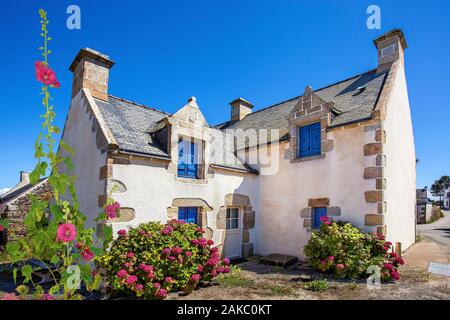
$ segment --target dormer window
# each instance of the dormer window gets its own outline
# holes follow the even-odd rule
[[[195,179],[199,179],[199,152],[198,143],[186,138],[180,138],[178,145],[178,176],[188,178]]]

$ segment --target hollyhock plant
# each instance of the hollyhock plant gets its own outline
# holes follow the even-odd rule
[[[109,250],[101,256],[95,259],[97,266],[105,270],[108,283],[115,294],[122,294],[149,299],[163,299],[171,292],[183,291],[188,293],[195,289],[200,281],[208,282],[218,275],[224,273],[230,273],[229,259],[221,260],[217,247],[212,249],[208,243],[208,239],[204,238],[196,225],[188,223],[180,223],[176,220],[172,220],[167,223],[151,222],[142,224],[136,228],[130,228],[126,237],[119,237],[114,240]],[[134,254],[133,265],[128,268],[124,268],[124,264],[131,262],[127,254],[131,252]],[[136,286],[143,283],[144,290],[140,291]],[[132,275],[137,277],[132,283],[128,280]],[[153,237],[146,237],[148,233],[152,233]]]
[[[93,253],[90,249],[89,247],[85,247],[80,254],[82,258],[86,261],[90,261],[94,258],[94,254]]]
[[[58,241],[67,242],[65,243],[70,242],[75,240],[76,238],[76,226],[71,223],[65,223],[59,225],[57,231],[57,239]]]

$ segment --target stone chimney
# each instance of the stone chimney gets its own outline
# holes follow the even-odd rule
[[[252,113],[252,109],[254,106],[248,101],[242,98],[237,98],[230,103],[231,107],[231,121],[239,121],[249,114]]]
[[[89,89],[93,97],[107,101],[108,99],[108,92],[109,70],[115,63],[106,55],[89,48],[85,48],[80,50],[71,65],[69,70],[73,72],[72,93],[72,99],[83,88]]]
[[[20,174],[20,184],[22,185],[26,185],[30,183],[29,172],[21,171]]]
[[[394,29],[386,33],[374,40],[374,43],[378,50],[378,63],[377,72],[381,72],[389,68],[394,61],[400,60],[403,65],[404,63],[404,51],[407,47],[407,44],[404,35],[402,31],[398,29]]]

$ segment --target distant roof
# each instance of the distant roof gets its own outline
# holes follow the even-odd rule
[[[38,184],[42,182],[48,178],[41,178],[34,186],[30,183],[23,186],[17,189],[12,189],[0,196],[0,202],[3,204],[12,200],[24,194]]]
[[[314,91],[314,93],[326,101],[331,101],[335,103],[333,111],[335,116],[332,120],[330,127],[336,127],[370,118],[371,114],[375,107],[387,76],[388,70],[377,74],[375,69],[367,72]],[[236,122],[228,122],[215,126],[219,129],[248,129],[253,128],[276,129],[280,129],[280,137],[285,137],[288,133],[288,124],[287,117],[301,96],[299,96],[288,100],[254,112],[248,115],[241,120]]]

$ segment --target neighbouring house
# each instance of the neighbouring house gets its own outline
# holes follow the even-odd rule
[[[426,187],[422,189],[416,189],[416,210],[417,218],[416,216],[417,222],[418,224],[422,224],[427,222],[431,220],[432,216],[432,203],[429,199],[428,196],[428,188]]]
[[[448,210],[450,209],[450,186],[446,186],[446,188],[444,190],[443,203],[443,207]]]
[[[47,178],[43,178],[35,184],[31,184],[28,172],[22,171],[20,173],[20,180],[18,184],[4,194],[0,196],[0,219],[5,219],[9,221],[9,226],[7,230],[2,231],[3,233],[0,237],[5,240],[14,240],[26,234],[26,230],[24,224],[25,217],[31,206],[31,200],[30,195],[34,195],[42,199],[51,199],[51,190]]]
[[[313,231],[319,227],[322,215],[350,222],[366,231],[384,233],[391,242],[400,242],[404,250],[415,242],[415,159],[415,150],[404,64],[404,51],[407,46],[402,30],[393,30],[374,40],[376,50],[372,59],[378,62],[374,69],[319,89],[307,86],[299,96],[256,111],[248,99],[238,98],[232,101],[229,121],[219,125],[208,124],[194,96],[173,115],[112,95],[108,93],[109,73],[114,63],[108,56],[91,49],[81,49],[69,68],[73,72],[72,99],[62,138],[75,150],[73,174],[77,176],[76,184],[81,210],[86,214],[91,225],[95,225],[95,218],[104,205],[109,194],[122,205],[121,216],[111,221],[114,231],[135,226],[148,221],[165,221],[176,218],[195,223],[206,229],[206,236],[213,239],[225,256],[232,258],[278,253],[304,258],[303,250]]]

